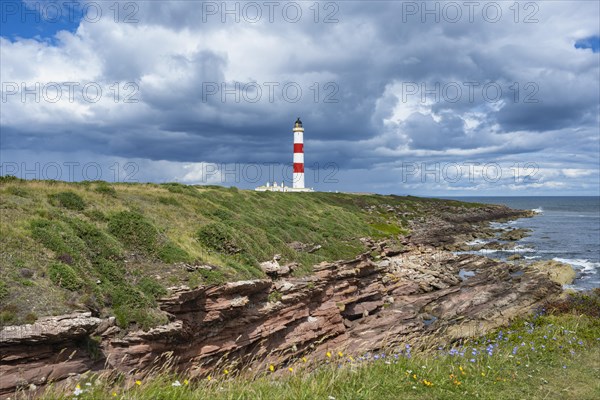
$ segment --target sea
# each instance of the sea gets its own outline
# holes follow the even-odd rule
[[[478,253],[495,258],[504,259],[518,252],[524,259],[533,261],[542,260],[553,260],[569,264],[576,270],[577,276],[573,284],[566,287],[578,290],[586,290],[600,287],[600,197],[551,197],[450,197],[462,201],[505,205],[511,208],[535,210],[536,214],[533,218],[523,218],[505,223],[492,223],[493,227],[504,229],[515,228],[527,228],[532,230],[531,235],[518,241],[515,249],[510,251],[482,250]]]

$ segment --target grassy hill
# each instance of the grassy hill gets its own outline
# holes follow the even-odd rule
[[[88,309],[101,316],[115,315],[120,326],[125,327],[133,323],[145,328],[167,320],[155,306],[155,298],[166,293],[166,288],[183,284],[192,287],[226,281],[264,277],[258,264],[280,254],[282,263],[297,262],[296,275],[311,273],[311,266],[320,262],[351,258],[364,250],[360,237],[393,238],[407,232],[409,219],[420,217],[441,204],[461,206],[458,202],[390,196],[329,193],[281,193],[244,191],[233,188],[190,186],[175,183],[159,184],[110,184],[102,181],[73,183],[50,181],[27,181],[3,176],[0,180],[0,239],[3,246],[0,261],[0,324],[30,323],[40,316],[61,314],[77,309]],[[320,245],[320,250],[311,253],[289,244],[299,242],[308,247]],[[211,269],[188,270],[190,265],[210,265]]]

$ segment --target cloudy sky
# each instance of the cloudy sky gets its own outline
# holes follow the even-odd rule
[[[424,195],[599,195],[600,186],[600,3],[596,1],[473,1],[286,1],[258,2],[142,1],[1,1],[0,63],[1,97],[1,172],[26,178],[85,179],[222,184],[250,188],[271,180],[291,180],[292,126],[298,115],[305,125],[306,184],[317,189]]]

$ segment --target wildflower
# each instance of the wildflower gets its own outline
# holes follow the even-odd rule
[[[269,370],[272,372],[274,372],[275,369],[273,365],[272,364],[269,366]]]
[[[332,396],[328,396],[328,400],[336,400],[336,398]]]
[[[135,384],[139,386],[143,383],[139,380],[136,380],[135,383]]]
[[[422,380],[424,381],[422,381],[424,385],[429,387],[433,386],[433,383],[425,379]]]
[[[213,380],[212,379],[212,378],[209,374],[207,377],[208,382],[209,381]],[[187,384],[185,381],[183,382]]]
[[[307,361],[306,357],[302,357],[302,359],[301,359],[303,363],[306,363]]]
[[[327,357],[330,358],[331,358],[331,353],[328,351],[326,354]]]
[[[415,379],[417,379],[417,375],[415,374],[413,374],[413,379],[417,380]]]
[[[183,383],[185,384],[183,385],[188,385],[189,383],[189,382],[186,378]],[[209,377],[210,379],[210,374]]]
[[[454,379],[453,384],[457,386],[461,385],[462,382],[457,380],[455,380]]]
[[[348,357],[351,362],[354,362],[354,358],[351,356]]]
[[[291,367],[288,368],[289,372],[293,372],[293,368]]]
[[[93,385],[89,382],[86,382],[85,384],[86,386],[90,386]]]
[[[228,373],[230,372],[226,369],[222,372],[226,375],[230,374]]]
[[[341,352],[338,352],[338,356],[340,357],[343,357],[344,353],[343,355],[343,352],[339,351]]]
[[[116,397],[117,395],[116,391],[115,393],[114,391],[112,394],[113,397]]]
[[[80,386],[81,385],[77,385],[75,389],[74,394],[76,396],[78,396],[83,393],[83,391]]]
[[[174,387],[178,387],[182,386],[181,382],[177,380],[170,385]]]
[[[473,363],[477,362],[476,361],[475,359],[470,359],[469,361]]]
[[[483,372],[481,372],[481,376],[484,377],[487,375]]]

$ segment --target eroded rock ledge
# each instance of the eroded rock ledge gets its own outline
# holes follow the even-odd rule
[[[191,375],[202,375],[224,360],[243,362],[280,363],[311,351],[323,353],[330,349],[337,350],[351,349],[353,353],[372,350],[436,333],[437,337],[456,338],[476,334],[506,323],[510,318],[528,311],[550,297],[561,293],[561,286],[551,281],[546,274],[474,255],[456,255],[430,247],[410,245],[400,254],[375,260],[370,258],[371,251],[351,261],[319,264],[311,277],[244,281],[194,289],[180,288],[160,301],[161,308],[171,314],[171,322],[146,332],[121,332],[111,320],[100,320],[85,313],[45,318],[32,325],[3,328],[0,333],[0,393],[5,396],[18,388],[60,380],[89,370],[112,369],[139,376],[167,361],[180,370],[189,370]],[[99,347],[92,352],[88,342],[90,337],[100,337]],[[385,244],[372,244],[372,249],[385,251]],[[269,295],[276,291],[276,302]]]

